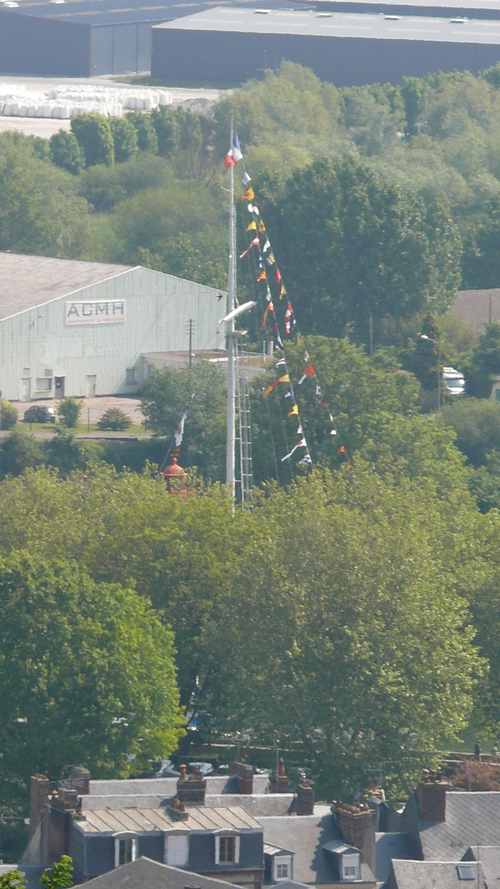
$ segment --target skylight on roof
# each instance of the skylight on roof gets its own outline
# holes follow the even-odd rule
[[[459,864],[457,867],[458,875],[460,880],[474,880],[475,878],[473,867],[471,865],[463,864]]]

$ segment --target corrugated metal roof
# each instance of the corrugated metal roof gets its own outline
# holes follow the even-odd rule
[[[174,19],[210,6],[210,0],[193,0],[193,2],[186,2],[171,0],[137,0],[133,5],[125,0],[69,0],[62,4],[54,5],[53,0],[36,0],[32,2],[23,0],[22,5],[17,9],[8,11],[16,14],[52,18],[93,26],[145,22],[160,22]],[[270,5],[277,6],[281,5],[282,0],[270,0]],[[248,0],[253,6],[258,5],[259,0]]]
[[[0,320],[72,293],[85,287],[104,281],[131,270],[133,266],[81,261],[39,256],[0,252]]]
[[[166,809],[122,809],[87,811],[85,820],[74,821],[76,826],[86,833],[114,833],[126,830],[138,833],[149,833],[156,830],[165,831],[175,828],[181,828],[188,831],[205,830],[219,830],[230,829],[234,830],[255,829],[262,830],[261,825],[240,806],[209,809],[199,807],[187,808],[188,817],[185,821],[170,817]]]
[[[342,13],[322,14],[315,10],[282,10],[268,9],[256,10],[231,7],[217,7],[181,19],[156,25],[153,29],[269,34],[281,34],[303,36],[357,38],[481,44],[500,45],[500,21],[471,19],[457,20],[446,18],[415,16],[402,16],[395,18],[387,18],[382,14]]]

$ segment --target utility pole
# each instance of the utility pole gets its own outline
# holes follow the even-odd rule
[[[189,369],[193,368],[192,367],[192,344],[193,334],[195,326],[195,323],[193,319],[189,319],[188,324],[189,348]]]

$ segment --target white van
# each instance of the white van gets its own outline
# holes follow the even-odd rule
[[[452,367],[448,367],[444,366],[442,371],[444,384],[447,394],[456,395],[463,395],[465,391],[465,382],[463,374]]]

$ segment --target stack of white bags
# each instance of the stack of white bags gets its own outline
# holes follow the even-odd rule
[[[21,85],[12,86],[0,83],[0,115],[28,118],[34,117],[41,118],[69,119],[88,112],[97,112],[107,116],[120,117],[128,110],[149,111],[161,105],[170,105],[172,101],[172,94],[164,90],[141,88],[119,88],[111,86],[79,85],[53,87],[46,93],[30,91]]]

